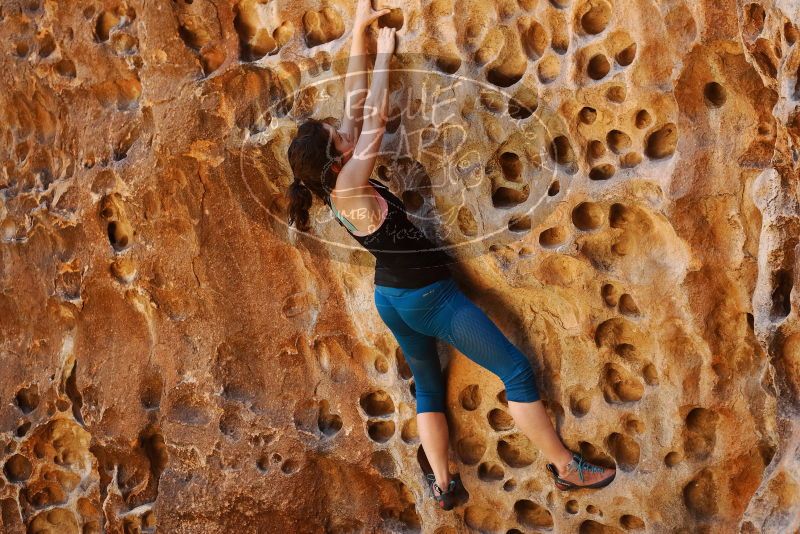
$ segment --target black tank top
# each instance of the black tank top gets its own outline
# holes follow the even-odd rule
[[[387,202],[388,212],[380,227],[374,232],[365,236],[355,236],[337,216],[338,223],[347,229],[348,233],[376,258],[374,281],[375,285],[403,288],[418,288],[451,276],[451,271],[447,265],[455,261],[451,256],[442,250],[431,250],[437,248],[408,218],[403,202],[397,197],[382,183],[373,179],[368,180]],[[327,203],[331,205],[330,198]]]

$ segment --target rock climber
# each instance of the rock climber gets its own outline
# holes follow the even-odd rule
[[[373,10],[370,0],[357,0],[348,68],[345,80],[345,116],[340,126],[330,120],[306,119],[300,126],[288,149],[288,159],[295,178],[288,191],[288,223],[303,231],[308,230],[312,194],[327,204],[339,222],[356,241],[375,256],[374,300],[378,313],[399,344],[415,379],[418,429],[423,448],[433,472],[426,475],[432,495],[441,508],[449,510],[469,498],[459,473],[451,474],[448,467],[449,430],[445,414],[445,387],[435,340],[444,340],[469,358],[497,375],[504,383],[509,412],[520,429],[550,462],[545,465],[559,490],[605,487],[614,479],[616,470],[592,464],[562,443],[540,399],[533,370],[527,357],[514,346],[486,314],[465,296],[452,277],[448,265],[455,260],[425,237],[408,219],[403,202],[381,182],[370,178],[386,129],[390,62],[395,50],[395,28],[379,27],[371,84],[367,92],[366,29],[389,9]]]

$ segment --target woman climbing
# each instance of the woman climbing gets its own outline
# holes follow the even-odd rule
[[[418,432],[433,473],[427,475],[434,499],[447,511],[468,497],[458,475],[448,472],[449,431],[445,415],[445,390],[435,339],[443,339],[469,358],[497,375],[505,385],[509,411],[518,427],[548,460],[547,468],[558,489],[599,488],[608,485],[615,477],[616,470],[594,465],[562,444],[541,402],[530,362],[483,312],[462,293],[447,267],[455,260],[436,246],[408,220],[403,202],[382,183],[370,178],[385,130],[387,115],[387,91],[390,59],[395,47],[395,29],[380,28],[371,84],[367,92],[365,29],[388,10],[373,11],[369,0],[358,0],[345,85],[345,117],[339,129],[329,122],[309,118],[299,128],[287,151],[294,178],[289,190],[289,222],[303,231],[308,230],[312,193],[328,204],[341,225],[376,258],[374,299],[378,313],[399,344],[415,379]]]

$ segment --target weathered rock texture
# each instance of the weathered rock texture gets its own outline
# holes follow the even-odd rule
[[[800,527],[800,331],[798,312],[800,105],[800,8],[795,1],[582,0],[386,1],[395,10],[380,23],[400,27],[392,95],[421,107],[420,81],[452,74],[470,81],[454,88],[445,125],[408,115],[392,120],[376,174],[425,219],[419,224],[456,249],[458,283],[531,358],[543,398],[566,444],[596,461],[617,465],[617,480],[602,491],[562,494],[552,487],[541,456],[512,424],[499,379],[443,344],[454,464],[472,495],[466,505],[444,514],[427,495],[422,472],[428,468],[416,431],[413,377],[372,303],[372,261],[316,201],[309,236],[286,229],[284,192],[291,179],[284,153],[298,119],[340,115],[353,9],[352,1],[105,1],[7,0],[0,5],[0,164],[0,350],[2,365],[0,420],[0,507],[3,532],[492,532],[797,532]],[[404,132],[428,128],[429,150],[394,158]],[[440,148],[463,157],[450,166]],[[454,142],[446,127],[469,134]]]

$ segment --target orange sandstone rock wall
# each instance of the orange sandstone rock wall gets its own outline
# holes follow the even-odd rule
[[[796,532],[800,527],[800,335],[798,308],[800,106],[800,7],[793,1],[534,0],[382,2],[395,9],[379,23],[400,28],[391,86],[393,112],[376,175],[404,200],[422,227],[462,260],[453,268],[460,285],[531,358],[545,403],[566,444],[596,462],[618,466],[616,482],[601,491],[562,495],[547,478],[544,462],[508,416],[501,381],[443,343],[440,348],[447,375],[453,470],[460,472],[471,495],[467,505],[443,514],[427,495],[422,474],[428,467],[416,432],[413,376],[372,302],[372,261],[316,201],[309,235],[287,229],[283,194],[291,178],[284,152],[299,119],[340,115],[353,9],[352,1],[207,0],[103,1],[10,0],[0,4],[0,356],[0,519],[3,532],[336,532],[708,532]],[[429,104],[444,94],[443,115],[438,121]]]

